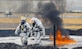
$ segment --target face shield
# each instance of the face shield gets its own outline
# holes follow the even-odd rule
[[[25,24],[26,22],[27,21],[23,20],[21,21],[21,25]]]
[[[26,22],[26,17],[22,16],[21,17],[21,25],[25,24]]]
[[[32,24],[34,27],[36,24],[36,22],[34,20]]]

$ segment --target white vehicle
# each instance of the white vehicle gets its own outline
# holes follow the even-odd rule
[[[4,15],[7,15],[5,16],[9,17],[13,15],[11,11],[6,11]]]

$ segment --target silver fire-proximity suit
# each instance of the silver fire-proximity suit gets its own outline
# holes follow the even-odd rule
[[[21,22],[16,29],[15,32],[16,35],[20,35],[22,44],[25,45],[29,44],[28,43],[28,40],[27,40],[29,36],[30,32],[30,28],[31,28],[28,22],[27,23],[24,17],[21,21]]]
[[[32,26],[32,34],[34,34],[35,39],[34,39],[36,44],[39,44],[41,41],[41,36],[45,36],[45,29],[41,21],[38,19],[34,17],[30,19],[33,21]]]

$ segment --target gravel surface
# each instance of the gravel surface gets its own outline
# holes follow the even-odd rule
[[[52,46],[45,46],[35,45],[23,46],[17,45],[13,43],[0,43],[0,49],[59,49],[59,48],[55,48]],[[76,48],[72,48],[75,49],[82,49],[82,47],[74,47]],[[60,48],[62,49],[69,49],[67,48]]]
[[[0,43],[0,49],[56,49],[52,46],[44,46],[34,45],[24,46],[20,46],[13,43]],[[57,47],[57,49],[58,49],[58,48]]]

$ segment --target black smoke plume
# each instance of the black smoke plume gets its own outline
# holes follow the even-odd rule
[[[56,8],[55,4],[51,2],[47,3],[45,3],[42,7],[40,13],[41,13],[43,18],[46,19],[47,19],[53,24],[51,25],[56,25],[58,27],[56,28],[62,29],[62,20],[59,16],[60,13]]]
[[[56,7],[54,3],[50,2],[51,3],[46,3],[42,6],[41,11],[41,13],[44,19],[48,19],[52,24],[53,28],[54,42],[54,46],[56,49],[56,42],[55,42],[57,30],[60,29],[62,32],[62,21],[60,17],[59,16],[60,12],[56,9]]]

